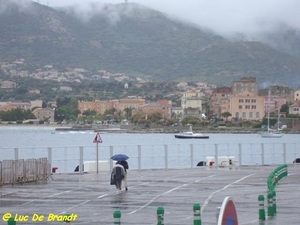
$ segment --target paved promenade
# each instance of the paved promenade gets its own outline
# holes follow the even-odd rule
[[[276,187],[277,201],[277,215],[262,222],[258,221],[258,195],[264,194],[265,198],[265,208],[267,213],[266,195],[267,191],[267,177],[277,166],[230,168],[216,168],[200,167],[191,169],[165,170],[128,170],[128,177],[129,190],[117,194],[114,186],[109,185],[110,172],[104,172],[84,174],[55,174],[46,182],[30,183],[14,185],[7,185],[0,187],[1,195],[0,205],[1,219],[0,224],[6,225],[5,218],[11,214],[21,221],[15,224],[61,224],[61,215],[70,214],[75,220],[70,224],[78,224],[101,225],[114,224],[113,213],[116,209],[121,211],[121,224],[140,225],[157,225],[156,212],[158,206],[164,207],[165,212],[164,221],[166,225],[193,225],[193,205],[198,202],[201,206],[202,218],[202,225],[216,224],[216,208],[220,207],[225,197],[231,196],[235,202],[238,214],[239,224],[294,225],[300,224],[300,165],[288,165],[288,177],[283,178]]]

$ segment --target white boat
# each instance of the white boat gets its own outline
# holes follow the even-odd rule
[[[270,131],[263,132],[261,133],[261,137],[264,138],[280,138],[284,135],[283,133],[279,131],[275,131],[269,130]]]
[[[264,138],[280,138],[285,134],[279,131],[282,130],[279,127],[279,112],[278,114],[277,125],[277,129],[270,129],[270,123],[269,125],[270,115],[270,108],[268,108],[268,118],[267,131],[265,132],[261,132],[261,137]],[[269,91],[269,106],[270,104],[270,89]]]
[[[190,126],[190,131],[183,132],[178,134],[175,134],[175,138],[186,139],[207,139],[210,137],[207,135],[205,135],[201,133],[193,133],[192,129]]]

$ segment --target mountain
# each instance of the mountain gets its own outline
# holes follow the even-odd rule
[[[25,59],[24,69],[31,71],[51,65],[59,70],[64,70],[68,68],[85,68],[91,76],[99,70],[109,71],[113,73],[122,73],[134,77],[144,77],[154,81],[202,81],[209,82],[219,85],[230,85],[232,81],[247,76],[256,77],[259,83],[276,83],[294,86],[300,85],[299,80],[294,79],[300,75],[300,58],[282,51],[277,50],[261,42],[251,42],[247,41],[231,42],[222,37],[193,25],[174,20],[162,13],[134,3],[110,4],[94,4],[89,6],[89,12],[72,7],[60,8],[53,8],[33,2],[21,4],[16,1],[9,2],[0,0],[0,61],[8,62],[21,58]]]

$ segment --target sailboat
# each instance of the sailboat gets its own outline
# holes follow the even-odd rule
[[[269,91],[269,98],[268,105],[269,103],[268,112],[268,119],[267,130],[266,132],[262,132],[261,135],[262,138],[280,138],[285,134],[281,132],[279,128],[279,112],[278,114],[277,125],[277,129],[271,129],[270,126],[270,88]]]

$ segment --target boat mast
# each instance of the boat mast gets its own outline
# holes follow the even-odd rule
[[[270,121],[270,94],[271,92],[269,87],[268,94],[268,123],[267,128],[268,126],[268,132],[270,129],[269,123]]]

